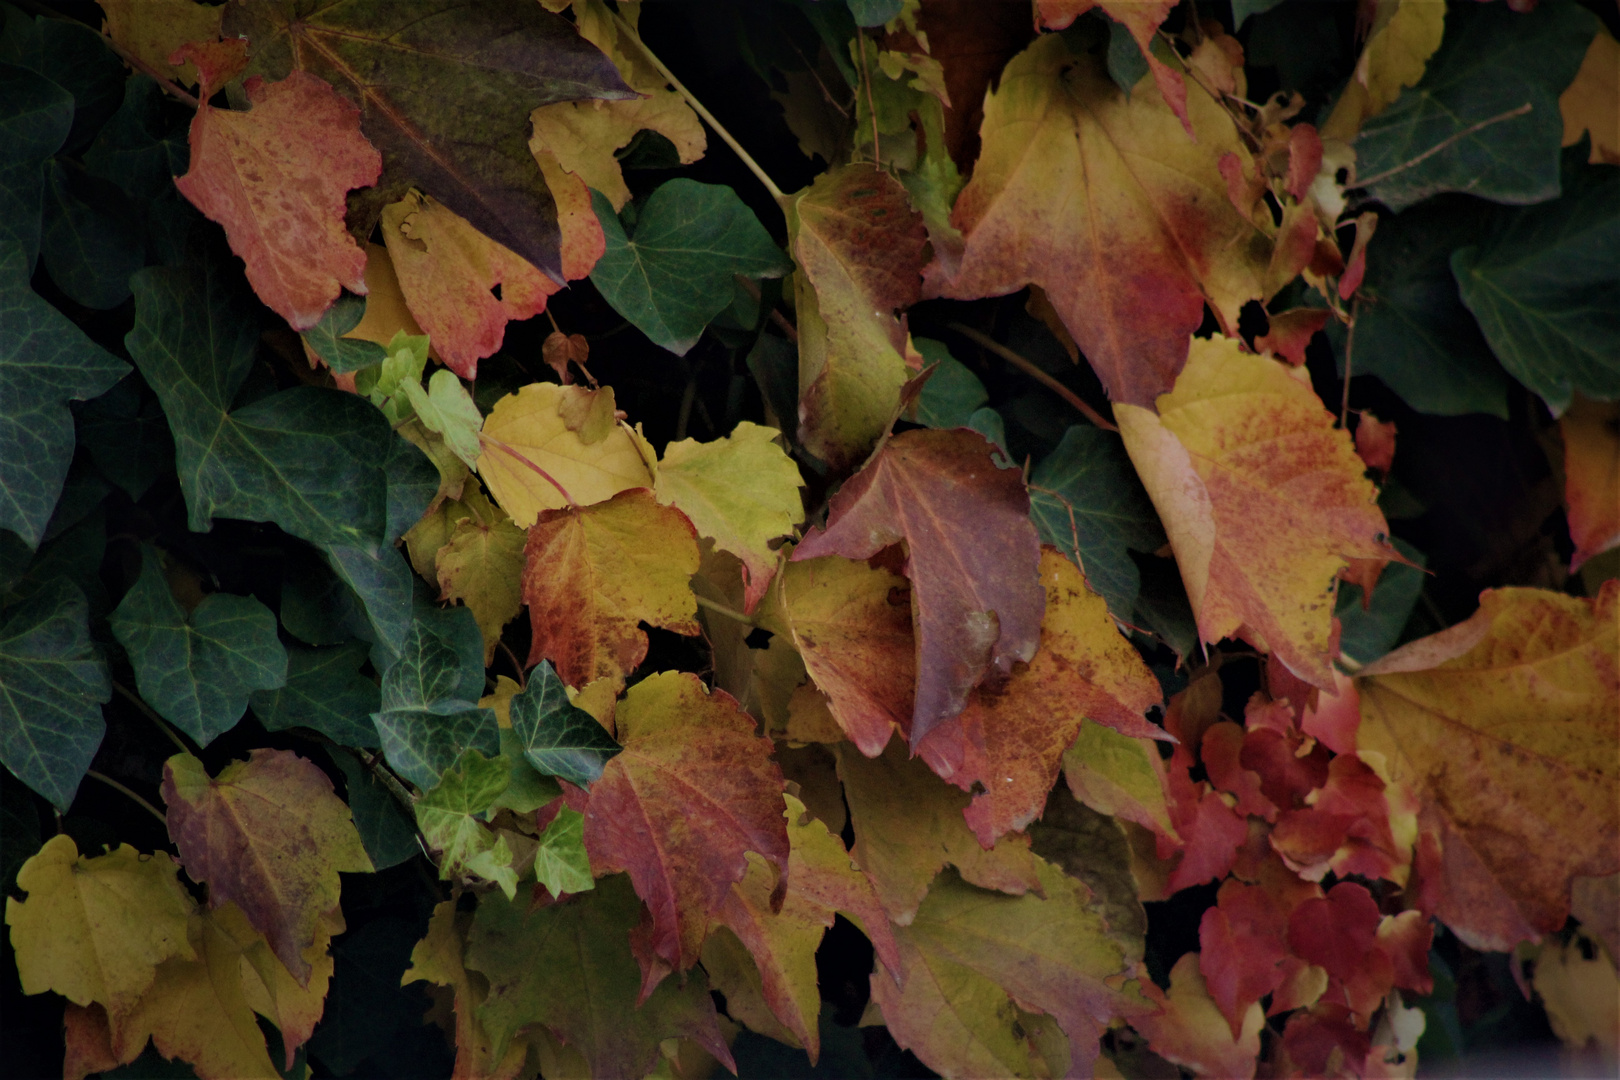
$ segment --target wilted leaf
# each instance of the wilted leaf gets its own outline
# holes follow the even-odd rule
[[[1564,445],[1565,499],[1571,536],[1576,546],[1570,569],[1578,569],[1585,561],[1620,544],[1620,403],[1595,403],[1577,396],[1559,422]]]
[[[1158,414],[1129,404],[1115,407],[1127,448],[1166,527],[1204,641],[1213,642],[1234,634],[1249,634],[1299,676],[1324,689],[1334,686],[1328,662],[1333,579],[1350,558],[1388,558],[1392,552],[1377,538],[1388,530],[1347,432],[1333,429],[1332,419],[1299,371],[1276,361],[1243,353],[1235,339],[1195,340],[1175,390],[1159,399]]]
[[[1412,643],[1365,669],[1356,683],[1360,696],[1359,750],[1384,755],[1390,780],[1411,786],[1442,823],[1439,918],[1478,948],[1510,949],[1522,936],[1559,929],[1568,914],[1571,877],[1600,876],[1620,869],[1611,840],[1620,824],[1614,798],[1616,747],[1620,742],[1620,678],[1616,632],[1620,587],[1610,580],[1594,601],[1526,588],[1488,590],[1474,616],[1458,626]]]
[[[587,789],[601,777],[604,766],[621,749],[616,741],[592,715],[571,703],[566,689],[550,663],[543,660],[530,671],[527,685],[509,701],[511,727],[521,743],[525,757],[542,774],[562,778]]]
[[[295,646],[287,647],[287,677],[283,687],[253,691],[247,699],[256,717],[270,731],[302,726],[318,731],[342,745],[356,747],[377,747],[378,737],[370,716],[379,709],[378,684],[358,673],[369,653],[364,643],[352,642],[335,648],[312,649]]]
[[[280,688],[287,681],[288,655],[277,638],[275,615],[255,598],[214,592],[188,613],[171,591],[157,549],[143,544],[141,574],[109,619],[114,635],[129,654],[140,694],[159,714],[183,729],[203,747],[234,726],[245,712],[251,692]]]
[[[748,851],[775,865],[778,876],[772,888],[772,906],[779,906],[787,884],[789,842],[781,811],[783,782],[779,768],[770,759],[772,743],[754,736],[755,722],[721,691],[707,692],[694,675],[662,672],[632,686],[615,713],[623,751],[607,763],[585,807],[585,842],[596,874],[627,871],[651,913],[651,938],[639,953],[648,989],[670,970],[683,971],[695,963],[710,922],[748,868]]]
[[[343,227],[347,191],[375,183],[382,169],[382,157],[360,133],[360,113],[319,78],[295,70],[275,84],[251,78],[243,86],[252,108],[245,112],[222,110],[202,102],[191,125],[191,169],[174,183],[203,214],[224,226],[233,250],[243,259],[249,280],[260,299],[300,331],[313,327],[342,289],[364,294],[365,253]],[[205,95],[219,88],[205,85]]]
[[[641,621],[685,634],[697,634],[696,603],[687,583],[700,564],[693,525],[677,510],[659,505],[648,490],[629,490],[595,506],[543,512],[528,534],[522,595],[529,608],[533,634],[529,662],[551,659],[563,681],[578,688],[599,677],[624,678],[645,659],[648,643]]]
[[[910,207],[905,189],[893,177],[864,163],[847,165],[821,176],[793,202],[789,216],[793,252],[800,271],[794,275],[799,343],[800,439],[812,453],[840,469],[857,464],[887,428],[898,405],[900,388],[912,373],[906,364],[906,326],[896,315],[919,300],[925,235],[921,216]]]
[[[540,511],[574,505],[585,506],[599,502],[629,488],[653,486],[652,451],[632,428],[613,423],[601,434],[567,422],[573,411],[592,401],[592,394],[609,393],[547,383],[532,383],[498,401],[485,420],[483,434],[499,445],[487,446],[479,462],[479,471],[494,498],[521,529],[531,527]]]
[[[1170,989],[1168,994],[1146,983],[1143,992],[1163,1011],[1158,1015],[1134,1019],[1131,1024],[1149,1039],[1154,1052],[1193,1071],[1196,1075],[1247,1080],[1255,1075],[1265,1017],[1258,1003],[1250,1004],[1244,1013],[1240,1032],[1235,1036],[1210,995],[1199,969],[1200,953],[1184,953],[1170,973]]]
[[[339,872],[371,872],[372,865],[353,826],[347,806],[335,796],[331,782],[316,765],[286,750],[254,749],[248,762],[234,761],[211,779],[200,761],[188,754],[175,755],[165,763],[162,787],[170,834],[181,854],[181,863],[193,879],[208,884],[211,909],[235,901],[255,927],[264,933],[278,959],[304,984],[312,971],[303,953],[315,939],[320,919],[339,904]]]
[[[520,582],[526,536],[502,511],[481,497],[466,504],[472,512],[457,522],[435,556],[436,576],[444,599],[462,602],[472,611],[483,637],[485,665],[491,662],[504,626],[519,613],[521,606]]]
[[[1155,89],[1144,81],[1127,100],[1095,61],[1073,56],[1061,35],[1045,35],[1010,62],[986,103],[983,152],[951,215],[967,244],[955,272],[936,262],[927,275],[932,294],[964,299],[1006,294],[1032,282],[1041,286],[1114,401],[1146,406],[1171,387],[1186,358],[1186,343],[1201,323],[1206,299],[1226,327],[1235,329],[1243,303],[1263,297],[1271,244],[1231,203],[1216,161],[1226,152],[1248,159],[1229,116],[1199,88],[1189,90],[1186,109],[1198,141],[1193,142]]]
[[[826,529],[812,528],[792,556],[795,561],[834,553],[864,560],[890,544],[907,541],[906,574],[912,582],[918,681],[910,735],[915,745],[939,722],[962,711],[969,690],[993,667],[1003,675],[1035,653],[1044,598],[1035,572],[1040,554],[1023,485],[1016,471],[998,469],[991,459],[991,445],[973,431],[916,431],[899,434],[833,498]]]
[[[493,712],[478,705],[484,683],[481,637],[470,611],[454,608],[425,617],[420,611],[410,626],[397,660],[383,673],[380,709],[373,717],[384,752],[393,768],[419,788],[430,789],[467,748],[475,748],[492,755],[499,752],[499,736]]]
[[[742,564],[745,587],[745,611],[751,613],[768,588],[778,559],[769,543],[789,534],[803,518],[802,481],[797,466],[775,442],[780,432],[744,421],[729,436],[704,444],[690,439],[669,443],[660,462],[655,488],[658,500],[682,510],[700,535],[712,539],[716,547],[737,556]]]

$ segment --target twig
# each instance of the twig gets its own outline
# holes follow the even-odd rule
[[[719,615],[750,627],[757,627],[758,623],[754,619],[735,609],[700,595],[693,594],[698,605]]]
[[[769,315],[774,323],[778,326],[791,341],[797,344],[798,340],[797,328],[774,306],[769,309]],[[739,285],[752,296],[756,302],[763,303],[762,291],[752,280],[741,274],[737,274],[733,276]]]
[[[1458,141],[1471,135],[1488,126],[1532,112],[1532,104],[1528,102],[1515,109],[1507,111],[1474,124],[1467,128],[1453,134],[1417,156],[1389,169],[1368,178],[1359,178],[1348,186],[1354,188],[1367,188],[1405,170],[1413,167]]]
[[[958,322],[950,322],[948,327],[962,334],[995,354],[1055,392],[1099,428],[1117,433],[1118,428],[1067,387],[1024,357],[979,331]]]
[[[510,647],[502,640],[498,639],[497,643],[514,667],[520,688],[526,687],[526,676],[524,667]]]
[[[873,135],[873,159],[874,169],[882,170],[879,138],[879,131],[872,90],[872,84],[864,49],[865,31],[858,27],[856,37],[860,62],[863,87],[867,101]]]
[[[180,738],[170,725],[166,722],[146,703],[139,696],[116,680],[113,684],[115,690],[137,707],[140,711],[156,724],[173,743],[184,753],[191,754],[192,750]]]
[[[201,106],[199,98],[187,92],[148,63],[122,47],[107,34],[103,33],[103,38],[108,47],[130,66],[153,80],[170,95],[195,110]]]
[[[1345,347],[1341,406],[1340,427],[1347,430],[1348,404],[1350,393],[1353,348],[1359,300],[1352,302]]]
[[[415,817],[415,801],[395,776],[383,765],[376,754],[364,754],[361,759],[367,768],[389,791],[410,815],[414,823]]]
[[[779,205],[785,204],[787,197],[783,191],[730,133],[685,87],[670,70],[643,42],[637,30],[619,12],[613,12],[612,16],[624,32],[640,49],[649,61],[687,103],[739,157],[743,163],[760,181]]]
[[[545,470],[525,456],[503,442],[480,431],[479,436],[480,442],[497,448],[536,473],[551,484],[562,496],[571,508],[577,508],[578,505],[560,483]]]
[[[165,815],[159,811],[149,802],[128,787],[116,780],[94,769],[88,769],[85,774],[103,783],[124,795],[145,809],[160,821],[167,830],[167,820]]]

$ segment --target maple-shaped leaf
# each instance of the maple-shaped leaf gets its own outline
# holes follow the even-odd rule
[[[1297,675],[1320,687],[1332,689],[1329,653],[1334,577],[1352,558],[1387,559],[1395,553],[1379,539],[1388,529],[1348,433],[1338,430],[1301,369],[1242,352],[1236,339],[1195,339],[1174,391],[1158,398],[1158,413],[1133,405],[1116,405],[1115,413],[1129,453],[1163,521],[1204,641],[1212,642],[1238,633],[1265,647]]]
[[[1620,544],[1620,403],[1594,403],[1578,396],[1558,422],[1564,446],[1565,497],[1570,533],[1576,549],[1571,561],[1572,573],[1587,560]]]
[[[484,684],[482,640],[471,612],[459,607],[440,611],[431,607],[418,611],[407,632],[397,659],[383,672],[379,711],[372,716],[388,763],[406,779],[424,789],[431,788],[464,751],[474,747],[488,754],[499,753],[499,735],[493,712],[478,705]]]
[[[925,235],[921,214],[911,209],[905,188],[887,173],[861,162],[823,174],[793,201],[789,217],[793,251],[800,270],[794,277],[800,357],[800,439],[810,451],[840,470],[858,463],[888,426],[899,403],[899,390],[912,373],[908,368],[905,323],[896,315],[919,300]]]
[[[531,527],[540,511],[575,505],[584,506],[605,500],[626,489],[652,486],[655,455],[636,430],[614,422],[612,390],[595,391],[550,383],[533,383],[499,400],[487,416],[482,431],[489,445],[479,460],[479,472],[494,498],[520,528]],[[595,423],[591,418],[604,412],[597,403],[605,404],[606,424]]]
[[[1062,768],[1072,796],[1097,812],[1133,822],[1169,839],[1177,839],[1167,803],[1165,768],[1155,740],[1128,735],[1086,718],[1062,759]]]
[[[843,844],[790,793],[785,798],[790,845],[786,895],[777,911],[773,904],[773,872],[764,861],[753,861],[746,876],[735,884],[715,918],[732,931],[751,956],[761,978],[763,998],[777,1018],[803,1046],[814,1064],[819,1055],[818,1017],[821,1006],[815,954],[826,929],[832,926],[836,912],[847,915],[870,937],[875,951],[890,972],[900,972],[901,964],[888,919],[869,880],[853,867]]]
[[[287,681],[287,652],[277,638],[275,615],[256,598],[213,592],[188,612],[172,593],[157,549],[143,544],[141,574],[109,619],[114,635],[129,654],[140,694],[156,711],[205,746],[236,724],[246,710],[251,692],[277,689]]]
[[[1097,7],[1106,12],[1118,27],[1127,32],[1139,52],[1137,64],[1144,65],[1152,75],[1159,94],[1182,123],[1189,136],[1195,135],[1187,111],[1187,88],[1180,72],[1159,58],[1151,47],[1162,23],[1175,6],[1172,0],[1037,0],[1036,8],[1039,24],[1047,30],[1060,30],[1070,26],[1075,18]],[[1109,58],[1111,75],[1115,48],[1111,36]],[[1132,69],[1139,73],[1141,66]]]
[[[528,534],[522,588],[533,632],[529,663],[550,659],[564,682],[579,688],[598,677],[624,678],[645,659],[649,639],[639,626],[642,621],[680,633],[697,634],[696,603],[687,582],[700,566],[694,527],[678,510],[658,504],[650,490],[634,489],[592,506],[542,512]]]
[[[106,728],[99,706],[112,698],[112,679],[106,663],[90,637],[88,602],[74,584],[60,579],[11,607],[0,627],[0,682],[6,689],[0,700],[0,760],[13,774],[64,811],[72,804],[77,788],[101,744]]]
[[[1045,35],[1007,64],[998,88],[985,100],[984,150],[951,215],[967,244],[955,272],[937,262],[928,272],[930,294],[962,299],[1010,293],[1032,282],[1040,285],[1114,401],[1146,406],[1171,387],[1186,358],[1186,342],[1202,321],[1206,299],[1224,325],[1235,329],[1242,304],[1263,296],[1271,244],[1230,201],[1216,161],[1226,152],[1248,161],[1231,118],[1198,87],[1188,92],[1187,111],[1198,141],[1193,143],[1151,83],[1139,84],[1128,99],[1094,60],[1073,56],[1061,35]]]
[[[125,1013],[153,983],[159,963],[171,957],[191,958],[194,954],[187,935],[188,919],[196,906],[175,877],[179,868],[165,851],[143,856],[126,843],[99,857],[81,857],[73,840],[65,834],[52,837],[18,872],[16,884],[29,897],[23,901],[7,897],[6,914],[23,994],[35,994],[51,990],[84,1007],[96,1001],[116,1016]]]
[[[910,736],[915,746],[937,723],[962,711],[969,690],[994,667],[1001,675],[1034,656],[1045,597],[1038,578],[1039,544],[1028,516],[1028,498],[1018,472],[996,467],[990,443],[973,431],[912,430],[896,436],[833,497],[826,528],[812,528],[791,556],[795,560],[835,554],[864,560],[890,544],[906,541],[906,573],[912,584],[918,680]]]
[[[155,70],[186,85],[195,85],[198,81],[196,67],[189,61],[178,64],[170,64],[169,57],[187,43],[216,40],[222,13],[219,9],[191,0],[108,0],[101,5],[106,21],[106,31],[111,40]]]
[[[361,130],[383,154],[384,174],[378,189],[391,202],[410,184],[440,200],[480,232],[560,281],[558,209],[528,150],[529,114],[541,105],[570,100],[632,98],[610,61],[563,20],[536,5],[438,0],[404,9],[385,3],[280,0],[272,3],[234,3],[225,12],[222,33],[248,38],[254,70],[277,78],[299,69],[328,82],[361,109]]]
[[[779,767],[771,760],[772,743],[755,736],[755,723],[724,691],[709,692],[693,674],[667,672],[648,677],[630,689],[614,713],[623,750],[607,762],[585,805],[585,842],[597,874],[627,871],[651,913],[651,937],[638,952],[645,974],[644,995],[669,970],[683,971],[695,963],[711,921],[749,867],[749,851],[773,863],[778,877],[771,890],[773,906],[779,906],[787,885],[789,842],[781,810],[783,783]]]
[[[1035,860],[1043,895],[1007,896],[974,888],[949,871],[936,880],[912,921],[895,930],[905,974],[903,988],[881,967],[871,977],[872,996],[896,1041],[932,1067],[956,1075],[994,1075],[1010,1073],[1005,1055],[1006,1036],[993,1042],[985,1038],[1016,1015],[1010,1005],[1051,1015],[1068,1040],[1070,1075],[1085,1075],[1098,1054],[1097,1040],[1112,1018],[1137,1016],[1152,1010],[1134,986],[1116,977],[1132,975],[1133,964],[1107,930],[1106,922],[1085,886],[1043,861]]]
[[[181,854],[181,863],[193,879],[209,884],[209,905],[215,909],[233,900],[269,941],[273,952],[303,984],[312,970],[303,953],[315,938],[320,918],[339,903],[339,872],[370,872],[373,868],[354,828],[347,806],[335,794],[330,780],[316,765],[286,750],[254,749],[248,761],[234,761],[212,778],[197,758],[179,753],[165,763],[162,787],[170,834]]]
[[[512,767],[504,757],[486,758],[473,748],[462,755],[455,767],[444,772],[437,785],[420,797],[414,811],[425,842],[439,854],[440,877],[451,882],[470,875],[496,882],[510,899],[515,895],[518,876],[512,867],[513,853],[504,838],[482,824],[479,818],[508,786]]]
[[[382,170],[382,157],[360,132],[360,112],[318,77],[296,70],[277,83],[250,77],[243,86],[251,107],[244,113],[214,108],[204,100],[191,123],[191,170],[174,181],[181,192],[206,216],[224,226],[233,250],[244,260],[249,281],[260,298],[299,331],[313,327],[343,288],[364,295],[365,253],[343,226],[347,191],[375,183]]]
[[[846,736],[868,757],[882,753],[896,727],[905,732],[910,727],[916,684],[916,645],[913,633],[909,583],[890,571],[836,556],[786,563],[777,578],[781,623],[769,623],[791,640],[833,717]]]
[[[1146,1038],[1153,1052],[1200,1075],[1247,1080],[1255,1076],[1260,1048],[1260,1034],[1266,1019],[1258,1003],[1250,1003],[1244,1012],[1240,1028],[1234,1033],[1212,998],[1200,969],[1200,953],[1191,951],[1179,958],[1170,973],[1170,988],[1168,994],[1151,984],[1143,984],[1145,995],[1161,1008],[1159,1014],[1132,1019],[1131,1024]]]
[[[1425,815],[1437,819],[1442,861],[1434,870],[1441,920],[1479,947],[1507,950],[1519,940],[1562,927],[1569,910],[1570,882],[1575,875],[1602,876],[1620,869],[1611,839],[1620,825],[1614,795],[1617,743],[1620,739],[1620,673],[1617,669],[1620,587],[1610,580],[1595,599],[1580,599],[1536,589],[1510,588],[1483,592],[1478,612],[1461,624],[1398,649],[1364,670],[1357,682],[1361,722],[1354,741],[1360,751],[1384,755],[1390,781],[1410,786],[1425,803]]]
[[[1028,837],[1020,835],[1005,837],[989,851],[982,848],[962,817],[971,796],[944,783],[922,761],[909,757],[905,747],[896,741],[877,758],[868,759],[841,745],[834,748],[855,835],[852,858],[873,883],[878,898],[894,923],[909,924],[931,882],[947,863],[957,869],[965,880],[982,887],[1016,894],[1041,887],[1034,857],[1030,854]]]
[[[720,1031],[705,977],[697,970],[682,980],[666,980],[638,1003],[640,976],[628,942],[643,911],[630,882],[621,875],[604,878],[593,891],[530,912],[526,902],[511,903],[489,894],[480,901],[467,941],[466,966],[488,979],[488,996],[475,1013],[499,1052],[508,1045],[522,1026],[538,1023],[583,1054],[591,1076],[640,1080],[657,1060],[660,1041],[677,1037],[691,1038],[731,1068],[732,1058]],[[559,972],[572,972],[571,978],[557,978]]]
[[[481,497],[467,504],[472,511],[455,524],[435,557],[436,576],[444,599],[459,600],[471,610],[483,636],[485,665],[491,662],[503,628],[521,609],[520,582],[526,536],[502,511]]]
[[[1003,685],[973,690],[961,715],[936,725],[916,746],[916,751],[938,775],[966,791],[978,792],[964,816],[982,845],[988,848],[1006,833],[1021,829],[1040,814],[1059,771],[1060,761],[1087,718],[1133,737],[1163,736],[1163,730],[1145,720],[1145,711],[1161,703],[1162,693],[1157,680],[1109,617],[1105,601],[1088,587],[1082,573],[1055,548],[1042,551],[1038,572],[1047,597],[1039,648],[1027,666],[1020,667]]]
[[[545,775],[560,777],[586,789],[601,777],[605,764],[620,751],[619,745],[595,717],[572,703],[562,682],[549,662],[543,660],[530,671],[527,684],[509,703],[512,730],[520,741],[524,755],[533,766]]]
[[[1040,819],[1028,826],[1032,852],[1087,886],[1104,916],[1110,933],[1122,946],[1128,959],[1139,959],[1144,955],[1148,918],[1139,896],[1148,890],[1138,884],[1135,872],[1141,861],[1132,851],[1132,840],[1122,823],[1078,803],[1068,792],[1059,787],[1053,790]]]
[[[778,558],[769,543],[789,534],[803,518],[802,480],[797,466],[776,442],[780,432],[744,421],[725,437],[705,444],[688,439],[668,444],[659,463],[655,489],[658,500],[682,510],[700,535],[711,539],[718,549],[732,553],[741,561],[745,585],[745,612],[752,613],[770,584]]]

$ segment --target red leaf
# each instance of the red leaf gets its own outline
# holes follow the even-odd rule
[[[1225,721],[1214,725],[1205,732],[1202,744],[1202,759],[1211,782],[1218,788],[1237,797],[1236,812],[1275,821],[1279,809],[1263,793],[1259,773],[1244,767],[1239,760],[1246,738],[1243,728],[1232,722]]]
[[[1302,877],[1319,880],[1329,868],[1339,875],[1356,874],[1371,878],[1392,878],[1408,861],[1409,853],[1393,838],[1385,783],[1374,771],[1353,755],[1338,755],[1329,764],[1327,781],[1319,790],[1310,806],[1282,813],[1272,834],[1272,846]]]
[[[643,1000],[667,970],[683,970],[695,963],[711,921],[748,869],[747,852],[756,852],[778,868],[772,903],[779,906],[786,889],[789,843],[783,812],[783,780],[769,740],[755,737],[755,722],[723,691],[708,692],[694,674],[670,672],[653,675],[630,689],[614,714],[624,750],[609,761],[586,802],[584,838],[596,875],[626,870],[652,915],[648,950],[640,955],[644,967]]]
[[[1269,332],[1255,340],[1256,351],[1269,352],[1286,360],[1297,367],[1305,363],[1307,347],[1313,336],[1324,328],[1330,315],[1326,309],[1297,308],[1269,315]]]
[[[1354,435],[1356,451],[1368,467],[1382,474],[1387,474],[1392,467],[1397,430],[1395,422],[1382,422],[1369,412],[1364,412],[1361,416]]]
[[[1433,981],[1428,960],[1433,937],[1433,927],[1427,915],[1417,910],[1409,910],[1382,919],[1378,929],[1378,944],[1392,962],[1394,985],[1426,995],[1433,991]]]
[[[253,108],[245,113],[200,106],[190,128],[191,168],[175,185],[205,216],[225,227],[232,250],[244,260],[248,278],[259,298],[300,331],[314,326],[342,289],[364,295],[366,254],[344,227],[347,191],[375,183],[381,171],[381,156],[360,132],[359,111],[315,76],[297,70],[278,83],[265,83],[255,76],[244,85]]]
[[[836,554],[855,559],[868,559],[883,547],[904,540],[907,546],[906,574],[912,581],[918,680],[911,734],[914,746],[940,721],[962,712],[969,691],[993,665],[1001,674],[1010,674],[1015,661],[1030,661],[1038,644],[1045,597],[1038,575],[1039,541],[1028,515],[1028,497],[1018,471],[998,469],[991,458],[993,446],[974,431],[954,429],[908,431],[893,438],[833,499],[826,529],[813,528],[793,553],[793,561]]]
[[[1172,819],[1185,844],[1182,858],[1170,875],[1166,886],[1170,893],[1192,886],[1223,878],[1232,869],[1240,847],[1248,838],[1248,828],[1244,817],[1233,811],[1207,783],[1194,785],[1183,769],[1171,768]],[[1161,854],[1167,844],[1160,838]]]
[[[1323,145],[1316,128],[1312,124],[1302,123],[1290,128],[1288,145],[1289,159],[1285,190],[1297,200],[1303,202],[1313,181],[1320,170],[1323,154]]]
[[[1290,1018],[1283,1035],[1281,1059],[1276,1064],[1273,1074],[1281,1076],[1324,1076],[1359,1075],[1372,1046],[1368,1034],[1358,1029],[1345,1008],[1324,1003]]]
[[[1205,910],[1200,925],[1200,966],[1212,998],[1228,1021],[1235,1038],[1250,1006],[1280,986],[1287,974],[1282,964],[1290,956],[1286,939],[1288,919],[1264,888],[1228,879],[1219,890],[1217,905]]]
[[[1332,977],[1344,980],[1353,978],[1372,953],[1378,952],[1377,937],[1380,915],[1376,903],[1367,889],[1360,884],[1341,882],[1328,891],[1325,897],[1305,900],[1289,916],[1287,939],[1292,950],[1300,957],[1324,968]]]

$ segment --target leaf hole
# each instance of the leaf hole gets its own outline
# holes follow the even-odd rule
[[[502,301],[502,285],[498,281],[491,289],[492,295],[497,302]]]

